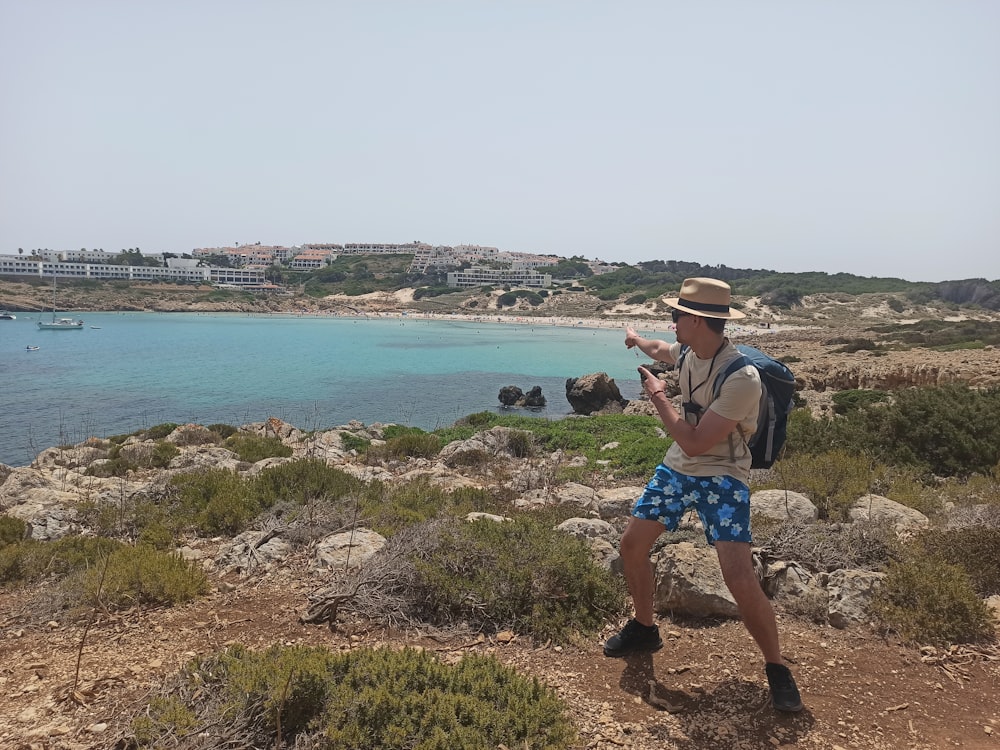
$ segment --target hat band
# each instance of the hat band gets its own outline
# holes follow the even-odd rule
[[[683,305],[692,309],[708,312],[725,313],[729,313],[730,309],[728,305],[723,305],[697,302],[687,300],[682,297],[678,299],[678,304]]]

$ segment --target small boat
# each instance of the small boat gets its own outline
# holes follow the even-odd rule
[[[4,310],[0,312],[0,320],[14,320],[17,318],[14,314]]]
[[[102,327],[98,326],[93,326],[93,325],[89,327],[94,330],[98,330]]]
[[[51,321],[38,321],[39,328],[45,330],[59,330],[66,329],[75,330],[83,328],[83,321],[71,318],[57,318],[53,317]]]
[[[27,351],[35,351],[39,350],[40,347],[36,346],[29,345],[25,347]]]
[[[38,327],[43,330],[79,330],[83,328],[84,323],[82,320],[64,317],[56,319],[56,277],[53,271],[53,298],[52,317],[51,321],[38,320]]]

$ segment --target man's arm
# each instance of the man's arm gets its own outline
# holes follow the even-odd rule
[[[673,439],[688,456],[697,456],[704,453],[727,437],[737,426],[738,420],[728,419],[710,409],[703,414],[697,425],[692,425],[682,418],[666,395],[664,389],[664,383],[642,366],[644,386],[649,394],[651,402],[655,407],[662,422]]]
[[[669,355],[670,344],[661,340],[649,339],[639,336],[629,325],[626,329],[625,344],[627,348],[637,347],[645,354],[656,361],[674,365],[674,359]]]

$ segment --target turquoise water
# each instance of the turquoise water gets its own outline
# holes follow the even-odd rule
[[[16,466],[28,464],[40,449],[128,432],[165,422],[238,425],[277,417],[304,429],[325,429],[356,419],[366,423],[391,422],[429,429],[445,426],[472,412],[500,410],[497,394],[503,386],[541,387],[549,405],[539,412],[513,412],[558,418],[571,412],[565,397],[565,379],[603,370],[615,379],[625,398],[636,397],[640,387],[635,367],[643,361],[623,345],[623,329],[566,328],[531,324],[428,320],[416,318],[333,318],[224,314],[86,313],[81,331],[38,331],[35,316],[0,322],[0,463]],[[672,333],[643,331],[672,341]]]

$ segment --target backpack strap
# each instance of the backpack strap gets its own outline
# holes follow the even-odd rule
[[[681,347],[680,352],[676,361],[674,365],[676,371],[680,373],[681,366],[690,350],[689,346],[684,343]]]
[[[740,352],[740,356],[736,358],[726,366],[723,370],[718,373],[714,384],[712,397],[713,401],[718,398],[721,392],[722,385],[729,376],[746,366],[753,366],[752,361],[744,354]],[[749,451],[749,445],[747,435],[745,435],[741,425],[737,422],[736,429],[744,445],[744,450]],[[731,432],[727,439],[729,446],[730,460],[736,461],[736,451]]]

